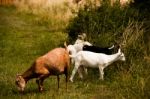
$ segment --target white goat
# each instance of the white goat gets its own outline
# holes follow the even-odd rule
[[[73,45],[76,50],[76,52],[82,51],[83,49],[84,44],[85,45],[92,46],[92,44],[86,41],[85,41],[81,43],[76,43]]]
[[[122,53],[120,48],[119,48],[117,53],[116,54],[108,55],[101,53],[97,53],[86,51],[81,51],[79,52],[75,55],[70,55],[70,57],[74,58],[75,64],[75,66],[72,72],[72,74],[70,78],[70,81],[73,82],[73,79],[76,72],[80,66],[89,67],[95,68],[99,68],[100,75],[100,79],[102,79],[103,81],[104,77],[103,78],[104,74],[103,69],[105,68],[112,63],[118,60],[120,60],[125,61],[125,57],[123,53]],[[81,75],[80,77],[82,77]]]
[[[78,52],[83,50],[83,46],[88,45],[88,46],[92,46],[92,44],[86,41],[81,41],[83,42],[78,43],[80,42],[77,43],[77,42],[73,45],[69,45],[68,44],[67,49],[69,53],[69,55],[76,55],[77,53]],[[81,79],[82,77],[81,72],[81,68],[78,69],[78,73],[80,77]],[[74,60],[75,59],[71,58],[71,63],[74,64]],[[83,67],[84,70],[87,75],[87,68],[85,68]]]
[[[73,45],[68,45],[67,50],[68,48],[69,53],[70,51],[72,56],[72,54],[76,54],[76,53],[83,50],[83,46],[85,45],[92,46],[92,44],[86,41],[84,41],[80,43],[76,43]]]

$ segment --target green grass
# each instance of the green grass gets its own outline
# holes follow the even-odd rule
[[[150,95],[150,83],[149,85],[150,78],[149,73],[150,67],[148,63],[143,60],[141,61],[140,59],[128,60],[132,58],[127,56],[127,61],[124,63],[120,62],[112,65],[105,69],[105,77],[104,75],[105,80],[103,81],[99,80],[99,74],[98,69],[90,69],[88,74],[84,80],[80,80],[76,74],[74,83],[69,82],[67,92],[65,89],[65,78],[62,74],[60,84],[60,91],[57,90],[57,80],[55,76],[50,77],[45,80],[44,84],[45,90],[43,93],[39,93],[34,79],[30,81],[27,85],[23,94],[19,93],[16,88],[15,83],[15,78],[18,73],[23,73],[32,63],[36,58],[46,53],[50,50],[57,47],[62,46],[64,42],[67,38],[67,34],[62,32],[58,29],[59,30],[53,32],[49,30],[45,24],[38,24],[36,19],[38,16],[31,14],[19,12],[13,7],[8,7],[0,6],[0,98],[3,99],[5,98],[18,99],[18,98],[25,99],[79,99],[77,98],[84,99],[142,99],[140,98],[147,99]]]

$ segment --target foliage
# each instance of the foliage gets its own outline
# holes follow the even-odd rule
[[[106,68],[106,73],[109,77],[111,81],[113,78],[112,84],[109,84],[114,88],[119,89],[118,94],[118,98],[120,94],[122,97],[127,96],[127,98],[133,98],[132,94],[133,95],[135,95],[134,98],[144,97],[148,97],[148,95],[149,91],[146,87],[145,84],[150,80],[148,74],[149,76],[149,67],[145,64],[148,63],[144,60],[144,56],[148,56],[150,52],[149,48],[150,40],[147,39],[150,37],[148,32],[150,24],[149,23],[149,14],[144,14],[149,12],[146,11],[148,10],[143,10],[146,12],[140,12],[140,10],[133,6],[129,6],[121,7],[117,2],[114,6],[110,6],[108,2],[103,2],[103,3],[99,8],[85,7],[84,9],[80,9],[78,15],[73,19],[71,19],[69,24],[66,30],[68,33],[69,37],[69,41],[72,42],[76,39],[77,35],[83,32],[87,34],[87,40],[91,42],[95,45],[101,46],[102,47],[109,46],[113,44],[116,42],[120,44],[122,49],[125,54],[126,58],[126,62],[123,64],[114,64],[118,66],[114,67],[110,67]],[[122,91],[120,88],[123,87]],[[147,92],[143,90],[147,90],[148,92]]]
[[[108,45],[109,42],[114,42],[114,40],[118,39],[118,36],[122,35],[122,34],[129,23],[129,22],[133,21],[135,22],[139,22],[140,19],[138,11],[135,10],[128,7],[122,8],[117,4],[113,6],[111,6],[107,3],[103,3],[103,5],[102,6],[98,8],[93,8],[95,9],[88,7],[83,8],[85,9],[80,9],[78,14],[75,18],[71,20],[69,25],[68,26],[66,31],[67,31],[70,38],[70,40],[75,40],[77,35],[84,32],[85,33],[87,34],[89,38],[88,39],[92,42],[96,42],[97,45],[98,43],[98,41],[103,47],[103,44],[106,41],[100,41],[99,40],[100,38],[104,40],[103,37],[103,36],[111,40],[107,40],[106,44],[104,45]]]
[[[36,21],[34,22],[40,25],[45,25],[49,30],[50,31],[55,31],[60,30],[60,31],[64,30],[68,22],[69,18],[73,16],[73,13],[72,15],[71,10],[69,6],[69,2],[65,0],[36,0],[38,1],[32,0],[15,0],[15,7],[16,7],[18,12],[20,13],[24,13],[34,15],[36,16],[34,21]]]
[[[150,77],[150,68],[149,61],[144,59],[144,55],[145,56],[149,55],[150,51],[148,48],[149,44],[148,39],[144,38],[149,36],[148,28],[149,24],[145,22],[147,22],[148,17],[144,19],[143,14],[139,13],[139,10],[133,7],[132,8],[128,7],[122,8],[117,4],[113,7],[105,4],[98,8],[87,7],[80,10],[77,16],[71,20],[67,28],[68,34],[61,31],[65,28],[64,23],[59,21],[60,18],[56,18],[58,22],[58,23],[51,25],[55,21],[57,21],[50,18],[55,14],[51,14],[52,16],[47,15],[46,11],[43,15],[36,14],[27,11],[19,11],[13,7],[8,7],[0,6],[0,60],[0,87],[1,91],[0,94],[0,98],[6,98],[37,99],[37,98],[44,99],[53,98],[60,99],[74,99],[78,98],[85,99],[93,98],[95,99],[99,98],[106,99],[147,99],[150,97],[150,83],[149,85]],[[59,76],[61,77],[60,82],[61,83],[59,92],[57,89],[57,81],[56,77],[50,77],[45,80],[44,86],[45,90],[42,94],[37,91],[37,86],[34,79],[28,83],[24,93],[19,93],[16,88],[15,83],[14,83],[16,74],[24,72],[32,63],[36,58],[46,53],[53,48],[63,46],[64,41],[68,38],[73,42],[76,38],[77,34],[82,32],[86,32],[88,37],[87,39],[95,45],[102,46],[108,46],[112,45],[116,41],[123,44],[122,49],[126,57],[126,62],[117,62],[109,66],[105,70],[105,81],[98,80],[99,76],[98,69],[88,69],[88,75],[84,75],[85,78],[83,80],[79,79],[77,74],[74,83],[69,82],[67,92],[65,89],[64,76]]]

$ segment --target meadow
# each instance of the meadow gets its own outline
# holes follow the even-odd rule
[[[74,83],[69,82],[67,92],[65,89],[65,79],[64,75],[60,76],[60,88],[58,92],[57,87],[57,77],[52,76],[45,80],[44,85],[45,91],[41,93],[38,91],[37,86],[34,79],[28,82],[24,93],[19,93],[15,85],[15,79],[16,75],[22,73],[31,66],[32,62],[38,57],[45,54],[52,49],[58,47],[64,47],[63,45],[64,41],[70,40],[76,39],[78,32],[85,32],[89,31],[84,28],[83,27],[83,31],[73,31],[73,32],[77,34],[72,34],[72,25],[74,28],[79,28],[74,26],[74,22],[72,21],[71,25],[68,26],[69,22],[68,20],[60,17],[53,17],[56,15],[52,14],[53,15],[49,16],[46,11],[45,14],[37,13],[33,10],[33,12],[27,12],[30,10],[19,10],[13,6],[0,6],[0,98],[23,99],[79,99],[77,98],[84,99],[143,99],[149,99],[150,95],[150,86],[149,82],[150,80],[150,62],[144,59],[145,56],[149,56],[148,43],[145,44],[143,38],[144,40],[145,31],[142,27],[143,25],[137,23],[137,24],[130,22],[126,23],[126,27],[117,30],[122,32],[124,29],[123,35],[118,34],[106,40],[111,34],[109,36],[110,30],[106,33],[105,28],[100,29],[105,33],[92,36],[93,30],[89,28],[90,34],[88,34],[88,40],[96,44],[103,45],[101,46],[112,44],[113,40],[116,40],[118,35],[119,35],[123,38],[122,42],[126,44],[123,51],[124,51],[126,58],[126,62],[117,62],[109,66],[104,70],[105,72],[104,81],[99,80],[99,73],[98,69],[89,69],[88,75],[82,80],[76,75]],[[64,31],[67,26],[70,28],[67,28],[68,33]],[[102,39],[92,39],[96,36]],[[78,22],[78,15],[75,19],[76,22]],[[88,16],[88,14],[84,13],[83,14]],[[115,27],[113,32],[117,29]],[[128,34],[132,32],[132,35]]]

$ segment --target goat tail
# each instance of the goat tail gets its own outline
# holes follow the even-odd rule
[[[69,57],[73,58],[77,57],[74,55],[69,55]]]
[[[107,49],[113,49],[114,47],[114,45],[112,45],[112,46]]]
[[[67,49],[67,44],[65,40],[64,44],[66,51]]]

